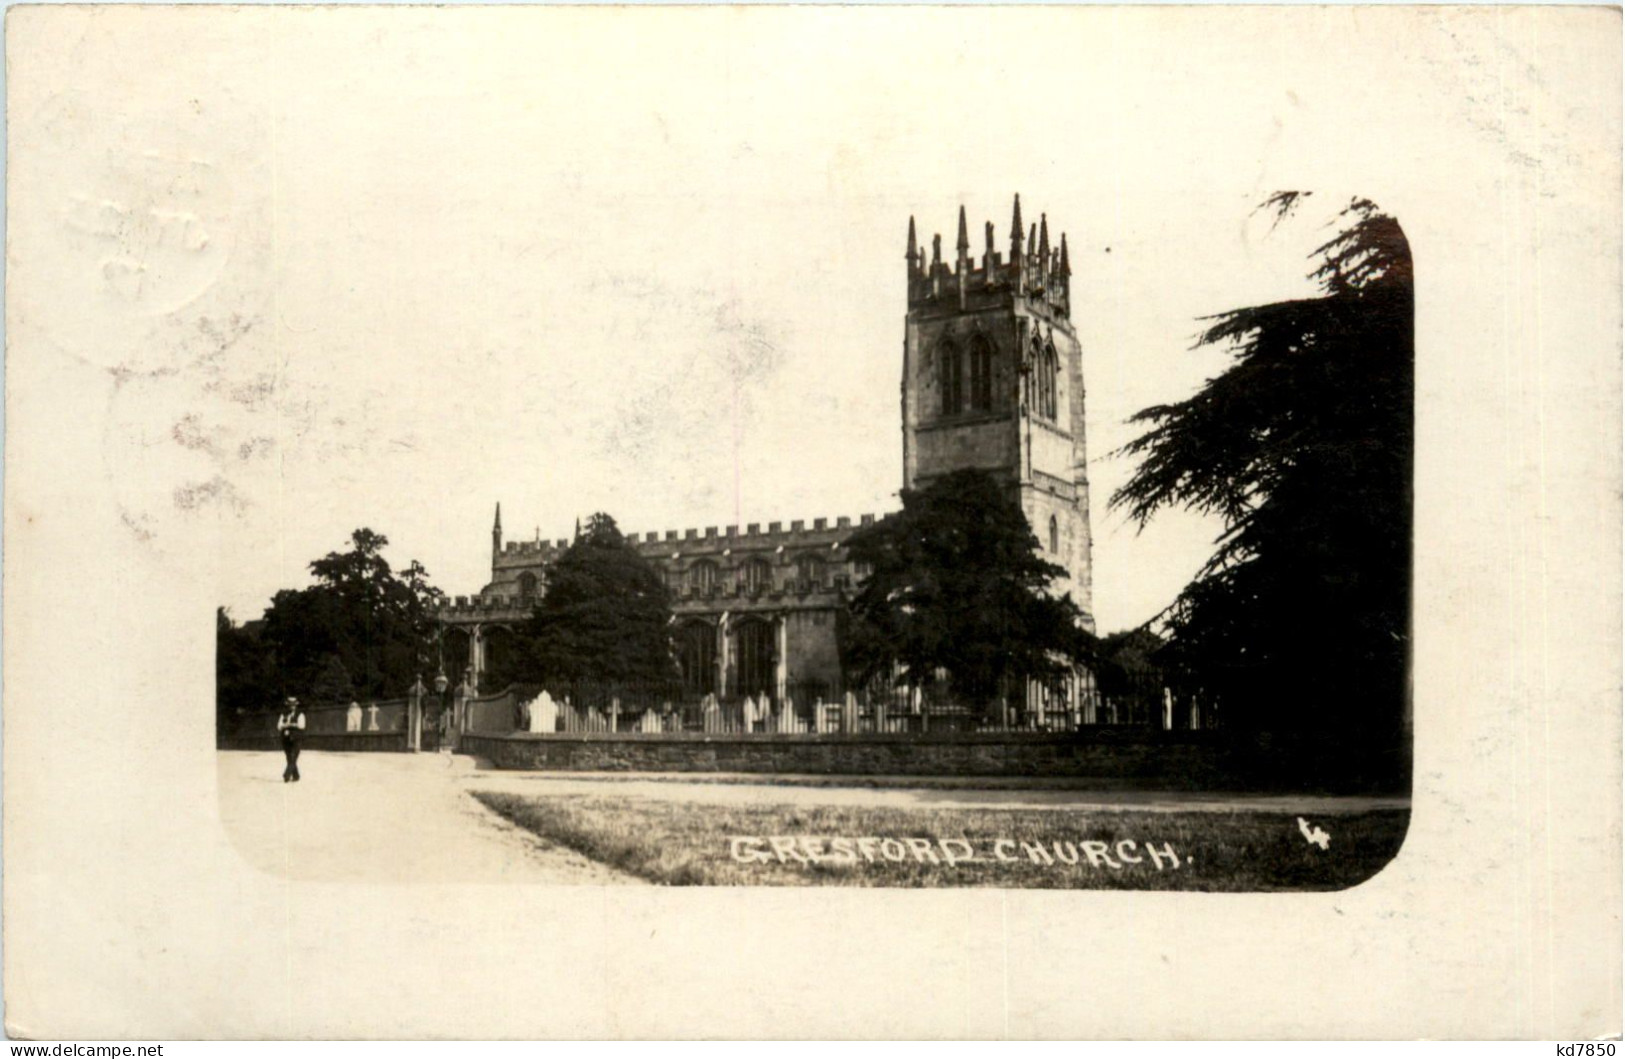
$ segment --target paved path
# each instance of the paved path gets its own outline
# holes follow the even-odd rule
[[[484,809],[467,791],[475,765],[467,756],[308,752],[301,756],[301,783],[281,783],[282,753],[244,751],[218,753],[220,819],[237,849],[257,868],[285,877],[324,881],[522,882],[555,885],[598,885],[640,882],[569,850],[549,844]]]

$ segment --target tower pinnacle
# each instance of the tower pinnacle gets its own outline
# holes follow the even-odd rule
[[[918,247],[916,235],[915,218],[911,215],[909,221],[908,230],[907,251],[906,256],[911,268],[915,265],[918,255]]]
[[[1014,198],[1011,238],[1011,249],[1012,261],[1018,260],[1022,252],[1023,240],[1023,229],[1019,193]]]
[[[959,211],[957,247],[962,258],[968,253],[969,245],[966,211],[962,204]]]

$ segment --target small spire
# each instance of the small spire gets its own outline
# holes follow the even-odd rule
[[[940,234],[934,234],[933,239],[933,255],[932,262],[933,266],[941,265],[941,238]]]
[[[1037,246],[1037,224],[1029,225],[1029,232],[1027,244],[1030,251],[1036,252]]]
[[[918,257],[918,251],[915,222],[915,218],[911,215],[909,219],[908,232],[907,258],[912,266],[916,261]]]
[[[1019,194],[1015,194],[1011,235],[1012,257],[1019,256],[1022,250],[1023,238],[1023,229]]]
[[[1063,232],[1061,236],[1059,269],[1060,275],[1064,278],[1071,275],[1066,234]]]
[[[493,529],[496,532],[500,532],[502,528],[501,519],[501,511],[500,502],[497,502],[495,508],[495,519]]]
[[[574,530],[573,541],[579,541],[581,535],[580,520],[578,515],[575,520],[575,526]]]
[[[985,222],[985,230],[986,252],[987,257],[990,263],[994,252],[994,227],[993,222]]]
[[[968,251],[969,245],[966,213],[965,208],[962,204],[959,211],[957,248],[961,253],[962,258]]]
[[[1041,261],[1048,262],[1050,248],[1047,224],[1047,215],[1041,213],[1038,250]]]

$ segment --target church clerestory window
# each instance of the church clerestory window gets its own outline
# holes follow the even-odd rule
[[[797,578],[803,591],[817,590],[823,586],[824,563],[818,556],[810,555],[802,555],[797,558],[796,563]]]
[[[693,594],[702,596],[711,594],[717,584],[717,568],[715,564],[709,561],[702,561],[695,564],[689,571],[688,575],[690,588]]]
[[[765,560],[757,558],[750,560],[745,564],[743,582],[745,591],[749,594],[754,595],[769,591],[772,587],[772,576],[770,564]]]

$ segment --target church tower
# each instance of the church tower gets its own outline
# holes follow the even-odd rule
[[[1090,531],[1081,350],[1070,317],[1070,262],[1065,234],[1053,248],[1045,216],[1024,231],[1019,195],[1015,198],[1007,257],[995,248],[994,224],[985,224],[985,249],[979,260],[971,257],[965,210],[960,208],[954,261],[943,260],[941,235],[933,235],[929,262],[910,218],[907,253],[907,300],[902,387],[904,488],[918,488],[947,473],[968,468],[985,470],[1010,484],[1046,558],[1068,571],[1054,586],[1057,593],[1070,593],[1093,629]]]

